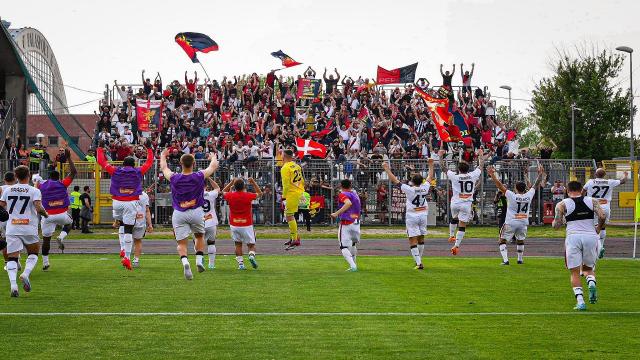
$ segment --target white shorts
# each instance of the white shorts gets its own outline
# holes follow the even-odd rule
[[[606,216],[606,219],[605,224],[608,224],[610,221],[611,213],[610,206],[605,206],[601,205],[601,207],[604,212]],[[598,220],[597,213],[594,217],[594,224],[597,225],[599,221]]]
[[[565,257],[566,265],[568,269],[579,267],[583,265],[592,268],[594,267],[598,256],[598,252],[599,236],[590,234],[572,234],[567,236],[565,242]]]
[[[172,216],[172,224],[176,240],[182,240],[188,238],[191,233],[196,234],[205,234],[204,221],[204,214],[203,209],[200,207],[195,209],[190,209],[183,212],[174,210]]]
[[[55,214],[50,216],[46,218],[42,218],[41,224],[42,234],[43,237],[51,237],[55,231],[57,225],[63,227],[66,225],[70,225],[73,221],[69,214],[65,212],[66,213]]]
[[[425,212],[424,216],[406,216],[406,229],[408,237],[412,237],[423,236],[427,235],[427,215]]]
[[[339,224],[339,230],[338,235],[340,246],[340,248],[350,247],[356,244],[360,241],[360,223],[353,223],[347,225]]]
[[[206,227],[205,229],[205,233],[204,240],[208,242],[209,241],[214,241],[215,243],[217,231],[217,226],[212,226],[210,227]]]
[[[527,233],[528,226],[526,223],[518,221],[513,221],[509,222],[505,222],[502,227],[500,233],[500,239],[507,240],[511,240],[515,236],[516,240],[521,240],[519,241],[525,240]]]
[[[142,239],[145,237],[146,231],[146,226],[142,226],[144,227],[134,227],[133,230],[132,235],[133,239]]]
[[[252,244],[256,243],[255,233],[253,225],[247,226],[241,226],[241,227],[230,225],[230,231],[232,240],[236,243]]]
[[[452,217],[461,221],[465,223],[469,223],[472,219],[472,202],[452,202],[450,208]]]
[[[120,221],[122,225],[135,225],[136,221],[136,217],[138,208],[138,200],[128,201],[124,201],[112,200],[112,209],[113,219]]]
[[[21,251],[24,247],[23,245],[28,245],[38,243],[40,239],[39,239],[38,235],[7,235],[7,245],[6,250],[8,254]]]

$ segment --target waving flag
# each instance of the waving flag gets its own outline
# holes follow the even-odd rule
[[[293,59],[288,55],[283,52],[282,50],[277,50],[279,51],[273,52],[270,54],[275,57],[280,59],[282,61],[282,65],[286,67],[287,68],[301,64]]]
[[[138,130],[146,132],[162,131],[162,110],[163,112],[162,100],[154,100],[136,99],[136,119],[138,123]]]
[[[392,70],[387,70],[379,66],[377,70],[377,78],[376,83],[381,84],[413,83],[415,81],[415,77],[418,63],[413,64]]]
[[[198,33],[188,32],[184,32],[176,35],[175,40],[182,48],[192,61],[193,63],[197,63],[200,61],[197,59],[196,52],[207,53],[211,51],[216,51],[219,49],[217,43],[208,36],[204,34]]]
[[[327,154],[327,150],[325,146],[317,142],[308,139],[296,138],[296,142],[297,152],[298,157],[302,159],[304,156],[309,155],[318,157],[325,158]]]
[[[435,98],[425,92],[416,86],[415,90],[425,101],[428,108],[432,116],[431,117],[435,125],[441,140],[444,142],[457,141],[451,137],[449,127],[451,126],[455,126],[452,115],[449,110],[449,100],[446,98]]]

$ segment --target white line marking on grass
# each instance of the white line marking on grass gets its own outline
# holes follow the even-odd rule
[[[103,316],[118,316],[147,317],[158,316],[162,317],[181,316],[199,316],[222,317],[248,316],[267,317],[290,317],[323,316],[331,317],[338,316],[352,316],[356,317],[361,316],[367,317],[390,316],[398,316],[451,317],[480,316],[551,316],[555,315],[559,316],[570,315],[586,316],[593,315],[640,315],[640,311],[614,311],[592,312],[582,312],[572,311],[562,312],[557,312],[452,312],[448,313],[422,312],[312,312],[48,312],[8,312],[0,313],[0,317],[28,316],[39,317],[80,317]]]

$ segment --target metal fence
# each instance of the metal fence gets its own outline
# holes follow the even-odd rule
[[[343,161],[327,160],[313,160],[301,162],[306,185],[312,200],[311,212],[313,224],[331,224],[329,214],[336,210],[339,183],[343,179],[351,179],[362,200],[362,223],[370,225],[391,225],[404,223],[405,198],[403,193],[391,183],[382,168],[382,160],[367,159],[355,160],[348,159]],[[559,179],[564,185],[573,178],[583,183],[593,176],[596,166],[594,160],[510,160],[493,163],[500,179],[509,189],[528,175],[531,182],[535,181],[538,162],[544,167],[548,175],[546,183],[536,195],[531,208],[531,224],[539,224],[553,217],[554,201],[550,187]],[[282,224],[284,219],[282,206],[279,162],[274,159],[240,160],[234,162],[222,161],[214,178],[222,188],[235,177],[254,177],[264,192],[263,197],[254,203],[254,220],[256,224]],[[110,175],[102,170],[95,163],[77,162],[78,174],[73,185],[90,187],[94,209],[94,222],[105,224],[112,222],[111,199],[109,193]],[[604,161],[603,165],[610,178],[621,178],[625,170],[629,172],[629,182],[614,189],[611,211],[613,222],[631,222],[633,218],[633,206],[637,190],[638,164],[631,165],[629,161]],[[143,184],[150,197],[152,214],[155,224],[170,225],[172,210],[169,183],[162,175],[157,161],[144,177]],[[476,189],[473,205],[474,214],[473,224],[497,225],[496,186],[484,171]],[[435,167],[436,179],[428,200],[431,219],[430,224],[445,225],[449,220],[449,199],[451,195],[450,184],[436,162]],[[406,180],[416,171],[426,177],[428,169],[427,162],[423,160],[390,160],[391,170],[402,180]],[[228,206],[220,197],[215,207],[221,224],[228,224]],[[209,165],[207,160],[196,160],[197,169],[202,169]],[[9,169],[8,160],[1,160],[0,169]],[[179,164],[169,164],[173,171],[180,171]],[[447,166],[454,170],[456,162],[448,162]],[[61,170],[68,171],[66,166]]]

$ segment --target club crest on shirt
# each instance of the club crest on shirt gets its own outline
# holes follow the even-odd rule
[[[193,200],[183,201],[179,203],[179,204],[181,208],[188,208],[196,205],[196,199],[191,199]]]

